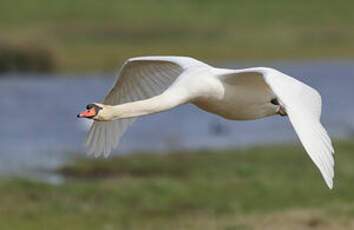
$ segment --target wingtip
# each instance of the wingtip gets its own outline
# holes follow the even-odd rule
[[[334,187],[333,182],[333,178],[332,178],[328,180],[326,180],[326,183],[329,189],[332,190],[333,190]]]
[[[334,187],[333,184],[328,184],[328,188],[331,190],[333,190]]]

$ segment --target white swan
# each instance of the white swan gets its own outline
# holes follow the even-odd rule
[[[319,169],[329,188],[333,188],[334,166],[334,150],[330,139],[320,122],[321,108],[321,97],[317,91],[301,82],[289,76],[274,69],[261,67],[236,70],[216,68],[189,57],[163,56],[154,56],[150,57],[138,57],[127,60],[121,69],[115,84],[106,96],[102,104],[94,103],[87,106],[87,110],[77,116],[89,118],[94,120],[86,140],[90,153],[98,156],[102,153],[107,157],[113,148],[117,147],[120,138],[136,117],[168,110],[183,104],[192,103],[203,110],[213,113],[232,120],[250,120],[278,114],[288,117],[304,147],[312,160]]]

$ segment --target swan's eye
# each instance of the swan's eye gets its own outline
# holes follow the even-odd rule
[[[91,109],[93,106],[90,104],[89,103],[86,107],[87,110]]]

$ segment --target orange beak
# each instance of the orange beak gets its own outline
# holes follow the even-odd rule
[[[78,118],[91,118],[95,116],[96,114],[96,112],[94,108],[93,108],[86,110],[83,112],[77,115]]]

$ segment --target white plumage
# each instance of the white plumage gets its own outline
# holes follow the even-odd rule
[[[128,59],[121,69],[115,84],[106,96],[102,104],[96,104],[103,108],[96,115],[86,140],[90,154],[108,156],[113,148],[117,147],[120,139],[130,124],[139,116],[167,110],[186,103],[192,103],[206,111],[217,114],[225,118],[235,120],[250,120],[278,114],[281,109],[285,111],[301,142],[312,160],[319,169],[329,188],[333,187],[334,168],[333,149],[331,141],[326,131],[320,123],[321,109],[321,97],[317,91],[303,83],[289,76],[274,69],[261,67],[236,70],[215,68],[190,57],[157,56],[155,57],[141,57]],[[272,99],[277,99],[278,104],[271,103]]]

